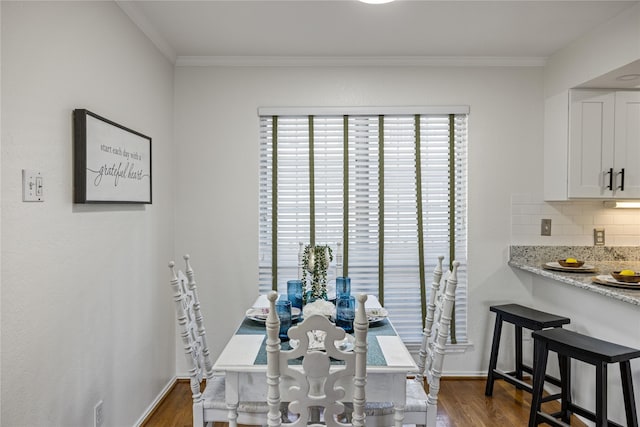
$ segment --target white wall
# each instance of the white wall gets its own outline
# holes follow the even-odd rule
[[[2,311],[1,309],[2,281],[2,256],[0,256],[0,320]],[[1,65],[2,51],[1,47],[2,35],[2,7],[0,4],[0,63]],[[0,384],[2,384],[2,371],[1,367],[2,363],[1,358],[2,352],[2,348],[1,329],[0,331]],[[2,207],[0,203],[0,239],[2,235]],[[0,169],[0,200],[2,200],[2,175]],[[2,406],[1,391],[0,394],[0,425],[2,420],[1,416],[2,412]],[[2,108],[0,102],[0,131],[2,128]],[[0,166],[2,161],[2,139],[0,139]],[[2,99],[2,84],[0,84],[0,99]],[[2,67],[0,67],[0,83],[2,76]],[[1,245],[1,239],[0,241],[0,247]]]
[[[611,20],[601,25],[554,54],[549,59],[545,68],[545,97],[548,98],[565,90],[576,86],[640,59],[640,4],[637,4]]]
[[[93,407],[100,400],[104,401],[105,426],[132,426],[175,373],[174,317],[166,264],[173,255],[173,68],[113,2],[2,2],[2,316],[2,410],[0,424],[7,426],[93,426]],[[72,109],[85,108],[153,138],[153,205],[72,205]],[[21,202],[21,170],[25,167],[43,172],[45,186],[44,203]]]
[[[486,373],[492,324],[488,306],[494,302],[531,299],[530,290],[520,283],[506,263],[510,236],[511,194],[515,192],[542,192],[542,70],[537,68],[248,68],[180,67],[176,69],[176,139],[180,149],[177,155],[178,179],[176,222],[176,253],[190,252],[194,263],[213,355],[217,356],[257,293],[258,219],[258,106],[377,106],[468,104],[471,109],[469,124],[469,335],[475,346],[466,353],[449,357],[444,366],[448,373],[469,374]]]

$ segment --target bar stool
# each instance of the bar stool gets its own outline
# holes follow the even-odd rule
[[[571,413],[575,413],[595,422],[596,427],[621,426],[608,420],[607,411],[607,364],[612,363],[620,363],[620,369],[626,417],[628,427],[637,427],[638,423],[633,388],[630,360],[640,357],[640,350],[627,347],[594,338],[568,330],[559,328],[533,332],[535,357],[534,376],[534,382],[529,427],[533,427],[542,422],[555,426],[568,426]],[[571,358],[596,366],[596,414],[571,402],[570,391],[571,378],[570,363]],[[561,387],[561,409],[559,413],[553,414],[548,414],[541,411],[543,384],[542,376],[545,372],[549,350],[556,352],[560,363]],[[556,419],[561,417],[562,423]]]
[[[523,381],[523,371],[533,375],[533,368],[522,363],[522,327],[535,331],[550,328],[562,328],[562,325],[570,323],[569,318],[540,311],[517,304],[507,304],[490,306],[490,311],[495,312],[496,317],[485,393],[486,397],[492,395],[495,378],[501,378],[520,389],[531,392],[532,386]],[[505,372],[496,369],[502,326],[503,322],[513,323],[515,327],[515,371]],[[560,380],[545,374],[545,379],[551,383],[560,386]],[[546,397],[544,401],[551,400],[559,396],[555,395]]]

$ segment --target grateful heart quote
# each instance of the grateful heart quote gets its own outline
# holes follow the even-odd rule
[[[139,181],[149,176],[140,165],[143,160],[143,155],[137,152],[130,152],[120,147],[115,147],[105,144],[101,144],[100,149],[103,153],[110,154],[115,157],[115,160],[103,163],[98,170],[94,170],[88,167],[86,169],[96,174],[93,180],[94,186],[99,187],[105,182],[111,184],[115,187],[119,186],[120,180],[130,180]]]

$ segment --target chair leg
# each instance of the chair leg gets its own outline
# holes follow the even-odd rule
[[[515,324],[515,375],[517,379],[521,380],[523,379],[522,358],[522,327]]]
[[[502,325],[502,316],[498,313],[496,313],[496,319],[494,329],[494,333],[492,343],[490,361],[488,371],[485,393],[486,396],[492,396],[494,383],[495,379],[493,373],[496,368],[497,364],[498,352],[500,342]]]
[[[620,362],[620,370],[622,382],[624,402],[625,402],[625,409],[627,426],[632,427],[638,427],[638,421],[636,408],[630,364],[629,360]]]
[[[562,421],[568,424],[570,423],[571,412],[568,409],[571,402],[571,372],[570,359],[565,355],[558,355],[559,366],[560,370],[561,390],[561,417]]]
[[[543,390],[548,354],[547,344],[543,343],[538,340],[534,340],[534,351],[536,362],[534,367],[533,382],[531,409],[528,427],[536,427],[538,424],[538,416],[537,414],[541,407]]]
[[[595,413],[595,427],[608,427],[607,400],[607,362],[598,362],[596,365],[596,400],[595,404],[596,408]]]
[[[196,427],[205,426],[204,415],[204,410],[202,402],[198,402],[200,403],[194,403],[192,407],[193,421],[193,426]]]

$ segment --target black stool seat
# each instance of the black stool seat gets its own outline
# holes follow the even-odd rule
[[[593,361],[602,361],[608,363],[615,363],[640,357],[640,350],[605,341],[565,329],[552,329],[543,331],[535,332],[532,335],[535,340],[537,338],[546,340],[549,350],[556,352],[561,352],[573,358],[589,363]]]
[[[523,381],[523,372],[533,374],[533,368],[522,363],[522,327],[535,331],[550,328],[562,328],[562,325],[570,323],[569,318],[537,310],[517,304],[492,305],[489,311],[496,312],[496,318],[485,394],[491,397],[495,379],[500,378],[514,385],[520,389],[531,392],[532,386]],[[510,372],[504,372],[497,369],[496,370],[502,326],[504,321],[515,325],[515,370]],[[546,380],[553,384],[560,386],[560,380],[547,375]],[[556,395],[549,396],[544,400],[549,400],[559,397]]]
[[[614,426],[622,426],[607,419],[607,365],[611,363],[620,363],[620,368],[627,425],[637,427],[638,424],[630,365],[629,360],[640,357],[640,350],[605,341],[565,329],[558,328],[532,332],[532,336],[534,340],[535,356],[533,395],[529,423],[529,427],[537,426],[541,421],[556,426],[568,426],[570,414],[575,413],[595,422],[597,427]],[[570,369],[570,359],[575,359],[596,366],[596,412],[592,412],[571,402],[570,391],[571,374]],[[544,414],[540,409],[542,401],[543,380],[537,377],[544,374],[549,351],[556,352],[560,363],[561,383],[561,411],[556,414]]]
[[[524,327],[531,330],[538,330],[559,327],[570,322],[569,318],[548,313],[517,304],[505,304],[505,305],[490,306],[490,311],[500,313],[504,321]]]

